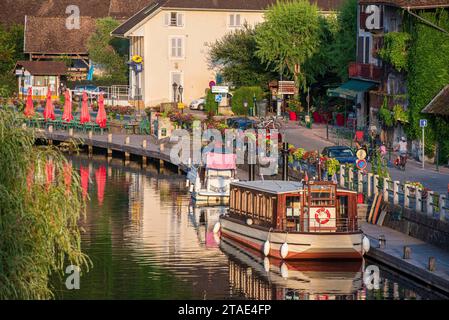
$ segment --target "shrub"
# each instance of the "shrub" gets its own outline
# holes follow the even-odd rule
[[[244,108],[244,102],[247,102],[249,107],[253,105],[254,95],[256,98],[256,100],[261,100],[263,97],[263,90],[259,87],[241,87],[235,91],[232,100],[232,110],[235,114],[242,115],[248,115],[248,110]]]

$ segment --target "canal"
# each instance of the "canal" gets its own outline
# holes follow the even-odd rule
[[[167,168],[160,168],[155,164],[150,164],[146,170],[141,170],[139,164],[133,163],[125,167],[120,159],[115,159],[108,163],[101,156],[90,160],[85,156],[71,158],[74,167],[79,170],[85,194],[89,197],[86,215],[80,222],[82,229],[82,250],[92,259],[93,266],[88,272],[84,271],[81,277],[79,290],[66,290],[62,279],[53,280],[57,299],[295,299],[341,299],[348,300],[371,299],[438,299],[444,297],[380,265],[380,288],[372,291],[363,284],[363,269],[377,263],[368,261],[345,263],[302,262],[280,267],[268,264],[261,257],[242,248],[234,243],[220,241],[212,232],[214,224],[225,208],[191,208],[185,177]]]

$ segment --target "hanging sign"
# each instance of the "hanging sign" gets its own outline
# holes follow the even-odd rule
[[[279,81],[278,86],[278,94],[281,94],[292,95],[296,94],[296,86],[294,81]]]

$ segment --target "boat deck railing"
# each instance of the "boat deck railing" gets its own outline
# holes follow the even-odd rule
[[[361,231],[360,230],[357,219],[353,218],[338,218],[321,220],[317,219],[312,219],[305,221],[301,224],[299,217],[288,217],[281,220],[280,227],[280,231],[295,232],[328,233],[326,232],[335,233],[349,233]]]

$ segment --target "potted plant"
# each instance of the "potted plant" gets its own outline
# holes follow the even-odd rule
[[[292,121],[297,121],[297,114],[299,110],[300,112],[301,106],[301,105],[299,101],[294,99],[292,99],[288,101],[288,104],[287,111],[289,115],[289,120]]]

